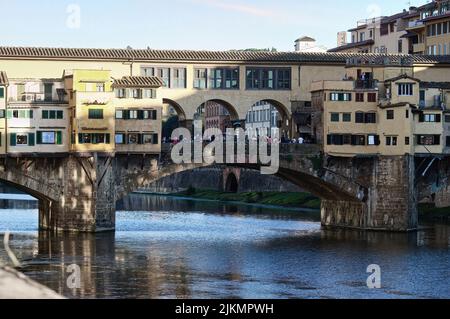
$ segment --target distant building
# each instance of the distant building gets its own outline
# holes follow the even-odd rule
[[[337,46],[340,47],[347,44],[347,32],[345,31],[341,31],[343,32],[338,32],[337,39]]]
[[[205,129],[218,128],[225,134],[227,128],[232,128],[230,114],[224,106],[219,103],[211,101],[205,102]]]
[[[347,43],[339,39],[338,47],[329,50],[329,52],[371,53],[394,54],[400,53],[403,54],[408,54],[408,39],[406,38],[410,12],[404,10],[403,12],[390,16],[385,16],[362,20],[358,21],[356,27],[349,30],[351,37],[351,42]],[[346,32],[340,32],[339,35],[341,36]]]
[[[259,102],[252,106],[247,115],[246,122],[246,129],[250,138],[261,136],[275,136],[279,129],[280,120],[281,120],[279,113],[274,106],[267,102]]]
[[[307,36],[303,36],[295,41],[295,51],[298,52],[304,52],[302,53],[309,52],[321,52],[319,53],[327,52],[326,48],[322,46],[318,46],[315,39],[312,38]]]

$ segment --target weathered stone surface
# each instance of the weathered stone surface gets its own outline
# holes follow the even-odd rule
[[[0,162],[0,180],[5,181],[29,193],[39,199],[40,228],[44,230],[61,231],[95,232],[115,230],[115,202],[143,186],[177,173],[207,166],[207,164],[175,164],[170,161],[169,150],[161,155],[113,155],[88,154],[83,157],[70,155],[62,158],[42,158],[38,157],[8,158]],[[324,158],[318,145],[283,145],[281,149],[280,169],[277,176],[323,199],[322,210],[322,221],[325,226],[333,226],[394,231],[416,230],[418,221],[417,211],[418,191],[416,180],[416,167],[414,158],[409,156],[393,156],[358,158]],[[235,167],[259,170],[259,164],[228,164],[228,171],[238,175]]]
[[[0,268],[0,299],[64,299],[64,297],[51,290],[48,288],[33,281],[26,276],[12,269],[8,268]]]

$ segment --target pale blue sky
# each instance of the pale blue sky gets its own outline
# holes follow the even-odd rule
[[[293,49],[293,41],[300,36],[309,35],[330,48],[336,46],[336,35],[338,31],[352,28],[357,20],[374,15],[389,15],[399,12],[410,3],[406,0],[381,0],[377,1],[355,0],[338,1],[332,0],[155,0],[0,0],[3,31],[0,40],[0,46],[96,47],[101,48],[123,48],[129,45],[134,48],[175,49],[202,49],[217,50],[276,47],[279,51],[288,51]],[[77,4],[80,9],[80,23],[78,28],[75,20],[67,12],[69,4]],[[411,0],[410,4],[418,6],[427,0]]]

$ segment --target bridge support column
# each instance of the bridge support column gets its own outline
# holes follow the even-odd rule
[[[100,157],[94,153],[91,157],[78,157],[70,156],[62,160],[58,166],[54,167],[50,174],[58,174],[61,181],[61,196],[57,199],[50,199],[42,198],[39,202],[39,225],[41,230],[60,231],[89,232],[111,231],[115,229],[115,186],[113,181],[112,166],[113,161],[111,157]]]
[[[397,231],[401,232],[417,230],[418,226],[417,195],[417,189],[415,181],[415,169],[414,156],[381,156],[375,158],[365,159],[359,162],[356,171],[363,172],[359,174],[371,175],[366,180],[370,185],[366,194],[361,194],[364,198],[360,201],[323,200],[321,209],[322,226],[357,228],[367,230]]]

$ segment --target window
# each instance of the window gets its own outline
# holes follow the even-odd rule
[[[143,92],[143,97],[146,99],[155,99],[157,97],[156,90],[157,89],[144,89]]]
[[[19,119],[32,119],[34,114],[33,110],[7,110],[7,118],[10,119],[14,119],[12,118]]]
[[[366,113],[365,116],[365,123],[376,123],[376,113]]]
[[[170,82],[170,69],[168,68],[160,68],[162,69],[158,69],[158,76],[162,79],[163,83],[163,87],[168,88],[169,88],[171,83]]]
[[[139,144],[139,134],[135,133],[132,133],[128,134],[128,144]]]
[[[363,135],[353,135],[352,138],[352,145],[358,146],[362,146],[365,145],[365,136]]]
[[[447,136],[446,139],[446,147],[450,147],[450,136]]]
[[[412,96],[413,94],[413,84],[409,83],[404,83],[406,84],[398,84],[398,95],[401,96]]]
[[[4,88],[2,87],[0,87],[0,98],[4,98],[5,97],[4,92]]]
[[[177,68],[173,70],[173,74],[174,74],[172,86],[174,88],[186,88],[186,69],[184,68]]]
[[[96,86],[96,92],[105,92],[105,84],[103,83],[97,83]]]
[[[88,118],[91,119],[103,119],[103,110],[101,109],[89,109],[88,114]]]
[[[410,145],[410,137],[405,137],[405,145],[408,145],[406,146]]]
[[[375,93],[368,93],[368,102],[377,102],[377,94]]]
[[[142,143],[145,144],[155,144],[153,145],[159,144],[159,138],[158,134],[143,134],[142,137]]]
[[[141,75],[144,76],[150,77],[155,75],[155,68],[151,67],[143,67],[141,70]]]
[[[405,112],[405,116],[408,120],[409,116],[409,110],[406,110]]]
[[[43,110],[42,113],[42,119],[63,119],[64,117],[64,112],[61,110]]]
[[[28,145],[28,135],[17,135],[16,138],[16,145]]]
[[[440,135],[418,135],[417,138],[417,145],[431,146],[432,145],[440,145]]]
[[[445,121],[446,123],[450,123],[450,115],[445,115]]]
[[[62,145],[62,132],[60,131],[55,132],[53,131],[38,131],[37,134],[37,144]]]
[[[440,123],[441,121],[441,115],[439,114],[420,114],[419,117],[419,122],[434,123]]]
[[[330,96],[330,101],[351,101],[351,93],[331,93]]]
[[[212,69],[208,71],[209,77],[209,88],[216,89],[239,89],[239,68],[235,68],[231,69]]]
[[[356,93],[356,102],[364,102],[364,93]]]
[[[398,138],[395,136],[387,136],[386,139],[386,146],[397,146],[397,144]]]
[[[363,112],[356,112],[355,119],[355,123],[364,123],[365,121],[365,116]]]
[[[378,135],[368,135],[367,141],[367,145],[371,146],[375,146],[380,144],[380,139]]]
[[[207,69],[201,68],[203,69],[194,69],[194,88],[199,89],[206,89],[207,75]]]
[[[5,118],[6,115],[5,110],[1,110],[0,108],[0,117],[1,119]]]
[[[125,144],[125,134],[121,133],[116,133],[115,136],[115,143],[118,144]]]
[[[110,144],[110,134],[94,133],[80,133],[79,136],[79,144]]]
[[[138,89],[134,88],[136,89],[131,89],[131,94],[132,98],[137,99],[142,99],[142,89]]]
[[[352,115],[350,114],[352,113],[343,113],[343,122],[351,122]]]
[[[291,90],[291,69],[283,68],[247,68],[246,73],[246,86],[248,90],[256,89],[263,90]]]
[[[394,110],[387,110],[387,120],[394,120]]]
[[[44,83],[44,99],[47,103],[48,102],[53,100],[53,83]]]
[[[128,114],[127,119],[134,120],[138,119],[138,110],[128,110],[127,112]]]
[[[116,110],[115,114],[115,118],[118,119],[123,119],[124,117],[124,111],[122,110]]]
[[[331,122],[339,122],[339,117],[340,119],[339,113],[331,113]]]
[[[116,90],[116,97],[119,98],[126,98],[126,89],[124,88],[119,88],[117,89]]]
[[[398,42],[398,53],[402,53],[403,51],[403,42],[404,41],[400,40]]]

